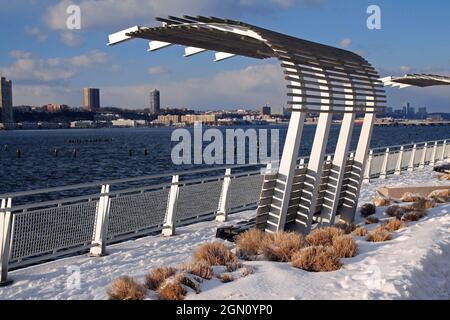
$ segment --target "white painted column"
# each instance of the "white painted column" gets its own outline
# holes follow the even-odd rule
[[[108,228],[109,216],[110,208],[109,189],[109,185],[103,185],[101,188],[101,193],[99,201],[97,207],[96,218],[96,222],[95,233],[93,239],[92,246],[90,250],[90,256],[102,256],[106,255],[107,234]]]
[[[417,150],[417,146],[418,145],[414,144],[412,149],[410,161],[409,160],[408,172],[410,172],[414,171],[415,163],[415,158]]]
[[[440,158],[441,162],[442,161],[446,159],[446,148],[447,142],[445,139],[442,146],[442,152]]]
[[[307,169],[298,211],[293,229],[299,232],[306,234],[310,231],[312,223],[314,212],[317,206],[317,202],[323,170],[325,156],[329,133],[332,121],[333,113],[320,113],[318,122]]]
[[[11,243],[12,215],[11,211],[12,205],[12,198],[6,199],[1,199],[0,215],[0,280],[0,287],[8,285],[12,283],[12,280],[7,279],[10,254]]]
[[[401,146],[398,157],[395,171],[394,175],[401,175],[402,168],[402,164],[404,152],[404,146]]]
[[[227,168],[225,172],[220,199],[218,210],[216,217],[216,221],[220,222],[224,222],[227,221],[228,215],[228,203],[229,191],[231,183],[231,168]]]
[[[351,138],[354,126],[355,117],[355,113],[346,113],[344,115],[337,143],[330,173],[329,180],[327,187],[327,192],[324,198],[324,202],[322,205],[320,216],[320,222],[322,226],[334,224],[343,182],[346,170]]]
[[[388,161],[389,163],[390,150],[388,147],[385,152],[384,158],[383,161],[380,173],[380,179],[386,179],[387,173]]]
[[[179,192],[179,175],[173,175],[171,187],[169,192],[169,196],[168,203],[166,211],[165,220],[162,231],[163,236],[171,236],[175,234],[175,221],[177,209],[178,200]]]
[[[439,142],[435,141],[432,153],[431,158],[429,165],[429,166],[433,167],[435,165],[437,152],[438,144],[438,143]]]
[[[419,169],[424,169],[425,165],[427,149],[428,145],[428,143],[425,143],[421,157],[421,159],[419,165]]]
[[[373,156],[373,150],[370,150],[366,165],[365,166],[364,174],[363,179],[363,183],[370,183],[370,173],[372,164]]]

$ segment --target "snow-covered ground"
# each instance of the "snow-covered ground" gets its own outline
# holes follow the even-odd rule
[[[356,238],[359,248],[359,253],[355,258],[343,259],[344,267],[338,271],[327,273],[309,273],[292,267],[288,264],[260,261],[244,263],[255,267],[255,274],[224,284],[216,280],[207,281],[202,284],[202,294],[189,293],[188,299],[450,299],[450,204],[445,204],[430,210],[426,218],[416,223],[409,223],[409,227],[394,233],[393,240],[382,243],[370,243],[361,238]],[[15,281],[11,286],[0,288],[0,299],[105,299],[107,287],[113,279],[123,275],[131,275],[140,281],[151,268],[161,265],[176,265],[188,261],[194,249],[199,243],[214,239],[216,229],[219,224],[213,221],[200,223],[178,229],[176,236],[170,238],[156,237],[148,237],[126,242],[109,247],[109,256],[97,258],[80,256],[63,259],[53,262],[11,272],[9,276]],[[390,176],[385,180],[375,180],[370,184],[364,185],[361,193],[360,204],[370,201],[377,188],[383,185],[416,184],[446,184],[437,180],[430,168],[412,173],[405,173],[401,176]],[[230,216],[232,221],[236,221],[253,216],[255,211],[247,211]],[[379,209],[377,215],[384,219],[383,210]]]

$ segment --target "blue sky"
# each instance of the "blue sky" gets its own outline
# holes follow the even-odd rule
[[[181,47],[172,47],[153,53],[146,52],[147,42],[136,40],[114,47],[106,47],[107,35],[134,25],[157,25],[154,16],[191,14],[212,15],[240,20],[305,39],[348,49],[361,54],[379,70],[382,75],[398,75],[410,72],[423,72],[450,75],[450,43],[448,39],[450,28],[450,0],[413,1],[367,0],[189,0],[83,0],[79,1],[17,0],[2,2],[0,9],[1,38],[0,73],[14,81],[14,105],[25,104],[65,103],[75,107],[81,104],[81,88],[88,86],[100,87],[102,91],[102,105],[122,107],[142,108],[147,106],[148,92],[155,87],[161,89],[163,106],[210,109],[244,107],[255,108],[263,104],[283,105],[286,101],[281,69],[275,60],[258,60],[246,58],[234,58],[215,64],[211,52],[185,59]],[[450,111],[450,87],[425,88],[388,89],[389,105],[396,108],[408,101],[415,107],[427,106],[430,111]],[[373,3],[381,7],[382,30],[370,30],[366,27],[367,7]],[[81,30],[71,31],[65,27],[67,16],[66,9],[72,3],[81,7]]]

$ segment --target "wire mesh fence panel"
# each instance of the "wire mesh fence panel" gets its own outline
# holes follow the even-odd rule
[[[163,224],[165,215],[169,189],[165,189],[161,190],[153,191],[135,195],[121,196],[111,199],[110,215],[108,227],[108,237],[112,237],[155,227],[159,226]]]
[[[14,214],[13,229],[13,234],[11,252],[11,260],[21,259],[50,253],[59,250],[71,248],[92,242],[95,225],[97,201],[88,202],[18,213]]]
[[[255,175],[240,177],[231,180],[231,183],[229,193],[229,208],[232,209],[257,203],[259,199],[261,188],[263,181],[263,175],[259,174],[255,174]]]
[[[188,219],[194,217],[216,212],[217,211],[222,188],[223,180],[214,181],[188,185],[180,186],[179,195],[177,206],[176,221]]]

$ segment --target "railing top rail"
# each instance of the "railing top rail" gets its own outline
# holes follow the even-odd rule
[[[225,165],[216,167],[191,170],[175,171],[154,175],[148,175],[129,178],[125,178],[102,181],[97,181],[66,186],[58,187],[52,187],[43,189],[39,189],[1,194],[0,199],[21,197],[49,193],[53,193],[81,189],[85,189],[99,187],[106,184],[111,185],[115,185],[148,180],[152,180],[170,177],[176,175],[182,176],[199,174],[209,172],[211,172],[229,169],[236,169],[252,167],[261,167],[267,164],[265,163],[261,163],[257,164],[231,165]],[[406,144],[372,148],[373,151],[380,150],[384,150],[387,148],[392,148],[392,149],[403,146],[411,146],[415,144],[419,145],[429,143],[449,141],[450,138],[447,139],[435,140],[430,141],[414,142]],[[306,160],[310,157],[300,156],[297,160],[304,159]],[[325,157],[334,155],[330,153],[325,155]],[[275,161],[272,163],[277,163],[280,161]],[[189,182],[187,179],[184,183]],[[348,153],[354,152],[353,150]]]

